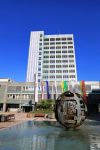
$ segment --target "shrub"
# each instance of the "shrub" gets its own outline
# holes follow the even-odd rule
[[[37,104],[36,108],[41,109],[52,109],[53,105],[54,105],[54,101],[52,100],[42,100],[41,102]]]

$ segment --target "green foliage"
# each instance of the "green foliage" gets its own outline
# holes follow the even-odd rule
[[[36,108],[39,109],[48,109],[52,110],[53,109],[54,101],[52,100],[42,100],[41,102],[37,104]]]
[[[42,113],[46,114],[49,113],[53,113],[54,111],[50,109],[36,109],[38,110],[34,111],[34,113]]]

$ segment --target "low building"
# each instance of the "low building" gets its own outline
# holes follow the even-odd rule
[[[7,80],[3,82],[0,82],[0,110],[6,112],[4,111],[9,111],[10,109],[17,110],[28,111],[26,112],[34,110],[34,103],[35,105],[34,99],[33,86],[34,86],[32,82],[28,83],[24,82],[13,82],[9,80]]]
[[[36,82],[35,84],[32,82],[16,82],[9,79],[0,79],[0,110],[3,111],[8,111],[13,109],[17,110],[21,110],[25,112],[32,111],[34,111],[34,107],[36,102],[38,102],[42,100],[47,100],[48,98],[48,93],[49,95],[49,99],[55,99],[63,92],[64,92],[62,88],[61,82],[56,82],[56,85],[55,82],[48,82],[48,88],[46,82],[42,82],[42,84],[38,84],[38,87],[35,86],[37,86]],[[100,83],[96,81],[86,81],[85,84],[86,95],[90,94],[93,89],[100,89]],[[81,82],[77,81],[79,82],[67,82],[67,89],[73,91],[71,92],[76,92],[82,94],[82,91]],[[38,89],[38,93],[36,93],[35,87],[36,88]],[[34,93],[35,90],[35,95]],[[37,95],[37,98],[36,96]],[[99,103],[98,104],[99,106]]]

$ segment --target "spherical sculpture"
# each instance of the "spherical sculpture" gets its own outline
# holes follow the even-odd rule
[[[84,121],[86,117],[86,106],[81,95],[77,93],[73,93],[69,91],[67,91],[63,93],[57,98],[55,105],[55,115],[58,122],[62,125],[67,128],[75,128],[81,125]]]

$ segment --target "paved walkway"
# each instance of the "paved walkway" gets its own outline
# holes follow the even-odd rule
[[[10,127],[25,121],[30,120],[34,120],[34,118],[27,118],[27,113],[14,113],[15,115],[15,119],[10,120],[5,122],[0,122],[0,129],[2,129]]]
[[[15,119],[10,120],[5,122],[0,122],[0,129],[3,129],[8,128],[12,126],[16,125],[23,122],[31,120],[32,122],[32,120],[39,121],[45,121],[43,120],[51,121],[49,120],[55,121],[55,119],[46,119],[43,117],[35,117],[35,118],[31,116],[33,115],[28,116],[28,114],[26,113],[14,113],[15,115]]]

